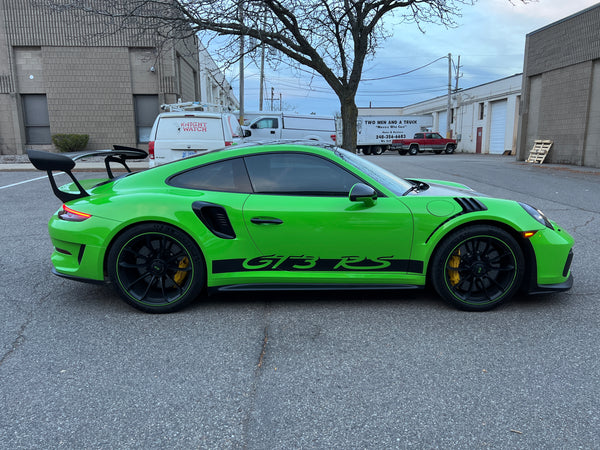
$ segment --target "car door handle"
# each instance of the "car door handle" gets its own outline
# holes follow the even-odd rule
[[[266,217],[253,217],[255,218],[251,218],[251,222],[255,224],[272,224],[276,225],[281,224],[284,222],[281,220],[276,218]]]

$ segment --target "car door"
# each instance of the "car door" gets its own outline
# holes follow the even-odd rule
[[[280,138],[279,127],[279,119],[276,117],[262,117],[254,122],[250,127],[251,135],[251,140],[269,140],[276,139]]]
[[[248,262],[247,266],[261,267],[265,270],[312,271],[328,272],[332,278],[348,277],[348,272],[354,272],[353,276],[365,275],[374,271],[395,272],[407,272],[413,236],[412,217],[409,211],[397,198],[380,196],[374,205],[349,201],[348,193],[354,184],[364,182],[360,178],[328,159],[313,154],[297,153],[269,153],[244,158],[254,192],[247,198],[243,213],[249,234],[264,257]]]
[[[438,133],[431,133],[427,135],[430,139],[430,143],[429,144],[430,150],[444,150],[444,145],[442,136]]]

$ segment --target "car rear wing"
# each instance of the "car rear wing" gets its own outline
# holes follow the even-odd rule
[[[107,174],[109,179],[114,179],[113,172],[110,163],[120,163],[129,173],[131,171],[126,162],[127,160],[140,159],[145,159],[148,155],[146,151],[135,148],[117,145],[113,145],[113,149],[88,151],[70,153],[69,155],[33,150],[27,150],[28,157],[35,168],[39,170],[46,171],[54,193],[61,201],[65,202],[85,197],[89,195],[73,174],[72,169],[76,166],[76,161],[84,158],[96,156],[105,156],[104,161]],[[79,192],[77,193],[63,191],[59,189],[54,178],[53,171],[60,171],[66,173],[73,181]]]

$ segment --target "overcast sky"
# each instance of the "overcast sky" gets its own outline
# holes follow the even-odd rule
[[[522,72],[525,40],[526,34],[594,5],[598,0],[542,0],[525,4],[515,0],[480,0],[473,6],[464,6],[456,28],[450,29],[437,25],[426,25],[424,34],[412,25],[402,25],[378,50],[375,59],[366,63],[356,101],[358,107],[390,107],[407,105],[445,94],[448,83],[448,60],[445,58],[410,74],[377,81],[366,81],[370,79],[395,75],[416,69],[450,53],[456,66],[461,55],[459,88],[468,88],[516,74]],[[274,88],[277,109],[281,92],[284,108],[300,113],[333,114],[339,111],[339,101],[324,81],[309,74],[287,74],[283,71],[266,74],[266,95]],[[246,68],[245,87],[245,111],[257,111],[259,103],[259,69],[251,62]],[[235,93],[239,98],[239,78],[234,74],[227,74]],[[270,102],[265,102],[263,109],[270,109]]]

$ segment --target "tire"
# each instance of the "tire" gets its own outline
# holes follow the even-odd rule
[[[418,154],[419,150],[418,146],[417,145],[414,145],[410,146],[408,153],[413,156]]]
[[[381,155],[383,152],[383,150],[381,146],[376,146],[372,148],[372,154],[375,155]]]
[[[371,154],[371,150],[370,147],[364,147],[362,150],[363,154],[365,155],[369,155]]]
[[[200,295],[204,287],[206,275],[204,258],[196,243],[184,232],[170,225],[158,223],[147,223],[132,227],[119,236],[114,242],[108,254],[107,267],[109,278],[122,298],[130,305],[142,311],[152,313],[166,313],[178,311]]]
[[[440,154],[442,153],[442,150],[434,150],[434,153],[439,155]]]
[[[407,151],[405,150],[398,150],[399,155],[406,155],[407,153]]]
[[[454,144],[449,144],[446,146],[445,153],[448,154],[453,154],[456,148]]]
[[[520,246],[508,232],[492,226],[474,225],[456,231],[443,240],[433,256],[430,275],[434,288],[445,301],[460,309],[470,311],[486,311],[511,298],[520,287],[524,277],[525,260]]]

